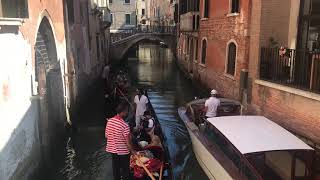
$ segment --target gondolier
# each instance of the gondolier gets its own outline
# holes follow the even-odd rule
[[[206,118],[210,118],[218,116],[217,115],[217,111],[219,104],[220,106],[220,101],[217,97],[217,91],[213,89],[210,94],[211,94],[211,96],[207,101],[206,99],[205,106],[204,112],[206,113]]]
[[[117,108],[117,115],[112,118],[108,120],[106,127],[105,134],[106,139],[107,137],[107,142],[106,151],[112,154],[113,174],[115,180],[130,180],[130,152],[135,153],[132,147],[130,131],[128,124],[127,125],[123,119],[128,115],[128,105],[121,103]]]
[[[135,126],[137,130],[139,128],[141,119],[147,109],[147,105],[149,102],[148,98],[144,95],[143,90],[139,89],[137,89],[137,94],[134,99],[136,113],[135,120],[136,126]]]

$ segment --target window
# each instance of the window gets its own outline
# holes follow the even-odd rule
[[[202,41],[202,49],[201,60],[201,64],[205,64],[206,63],[207,49],[207,41],[208,40],[204,39]]]
[[[239,13],[239,0],[231,0],[231,13]]]
[[[96,35],[96,43],[97,57],[98,61],[100,61],[100,43],[99,38],[100,40],[99,35]]]
[[[70,24],[74,24],[74,7],[73,2],[75,1],[71,0],[67,0],[67,7],[68,17],[68,21]]]
[[[130,4],[130,0],[124,0],[125,5],[126,4]]]
[[[113,19],[113,14],[111,12],[110,16],[111,20],[111,23],[112,25],[114,20]]]
[[[129,14],[125,14],[125,23],[127,24],[131,24],[131,15]]]
[[[234,76],[235,72],[236,55],[236,50],[237,48],[235,43],[231,42],[228,46],[227,53],[227,68],[226,73],[231,75]]]
[[[195,47],[196,45],[195,50],[195,57],[196,61],[198,58],[198,39],[196,39]]]
[[[142,9],[142,14],[144,17],[145,13],[145,9]]]
[[[28,18],[28,0],[1,0],[0,3],[0,17],[7,18]]]
[[[196,22],[196,29],[198,30],[200,26],[200,17],[201,16],[197,15]]]
[[[193,30],[194,30],[198,29],[196,27],[196,15],[193,15],[192,24]]]
[[[204,12],[203,16],[204,18],[208,18],[209,16],[209,0],[204,0]]]
[[[113,2],[113,0],[109,0],[109,4],[112,4]]]

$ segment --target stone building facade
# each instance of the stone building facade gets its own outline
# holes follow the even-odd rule
[[[150,8],[151,12],[150,13],[150,24],[153,26],[174,26],[175,24],[174,19],[174,15],[172,9],[172,5],[173,7],[175,2],[171,0],[150,0]]]
[[[80,102],[86,95],[90,87],[100,76],[101,71],[105,64],[109,64],[109,55],[110,33],[111,18],[107,0],[98,1],[98,0],[72,0],[68,2],[68,28],[67,28],[70,41],[69,42],[70,57],[74,62],[74,81],[76,89],[73,89],[73,92],[75,100],[75,104],[81,104]]]
[[[136,0],[136,7],[137,21],[137,25],[139,26],[150,25],[150,0]]]
[[[177,54],[178,62],[187,73],[192,77],[197,72],[198,68],[196,67],[199,63],[198,62],[198,49],[199,33],[200,17],[199,15],[200,1],[196,0],[190,0],[186,1],[180,0],[178,4],[179,4],[179,20],[178,24],[177,43]]]
[[[0,112],[3,123],[0,128],[0,179],[4,180],[11,179],[35,179],[35,172],[40,167],[49,168],[54,157],[54,148],[59,146],[58,141],[63,135],[65,130],[64,126],[67,122],[71,122],[70,111],[81,96],[77,96],[76,92],[89,87],[81,87],[82,81],[91,81],[97,77],[106,59],[97,57],[98,47],[96,39],[100,42],[100,38],[105,35],[100,31],[101,13],[91,13],[98,9],[91,1],[81,0],[84,6],[80,8],[70,7],[70,1],[59,1],[45,0],[39,1],[24,0],[20,1],[0,1],[0,52],[1,56],[0,65]],[[92,35],[91,43],[92,47],[83,60],[78,60],[85,55],[79,55],[82,46],[77,49],[77,45],[85,43],[87,39],[81,42],[77,41],[79,37],[87,38]],[[74,18],[75,22],[71,24],[72,17],[67,15],[73,14],[78,17],[82,16],[83,23]],[[85,71],[88,78],[82,78],[82,71]],[[93,36],[98,32],[100,33],[99,37]],[[78,1],[72,1],[76,6]],[[81,8],[83,12],[76,11]],[[88,33],[89,26],[91,31]]]
[[[127,30],[136,28],[137,21],[136,6],[136,0],[109,0],[109,4],[111,12],[112,22],[113,22],[110,28],[110,33],[115,33],[119,31]]]

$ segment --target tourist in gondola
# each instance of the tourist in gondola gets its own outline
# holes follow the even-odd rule
[[[117,115],[112,118],[108,120],[106,127],[105,134],[106,139],[107,137],[107,142],[106,151],[111,153],[112,157],[113,171],[113,175],[115,180],[127,180],[131,179],[130,176],[130,153],[135,154],[135,152],[133,148],[129,125],[123,120],[128,114],[128,105],[122,102],[117,108]]]
[[[141,142],[141,141],[150,143],[149,142],[151,141],[151,138],[149,134],[147,133],[149,132],[154,128],[155,122],[154,118],[151,116],[151,112],[149,111],[145,111],[144,115],[141,119],[140,126],[135,131],[137,141]]]
[[[151,114],[151,111],[147,111],[149,110],[145,111],[144,116],[142,118],[141,127],[143,131],[147,132],[151,131],[155,124],[155,121]]]
[[[148,99],[144,94],[142,89],[138,89],[136,90],[137,94],[134,99],[135,111],[136,112],[135,117],[135,124],[136,122],[135,128],[137,129],[139,128],[141,119],[147,109],[147,104],[149,103]]]

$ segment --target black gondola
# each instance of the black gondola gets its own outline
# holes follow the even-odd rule
[[[160,169],[159,175],[158,177],[150,175],[149,173],[145,173],[145,176],[139,179],[145,180],[154,179],[171,180],[172,178],[172,172],[169,160],[169,155],[167,145],[165,141],[165,137],[163,134],[160,123],[157,117],[152,105],[148,96],[147,91],[145,91],[145,95],[148,99],[149,101],[148,106],[155,123],[154,126],[154,134],[158,136],[160,138],[163,150],[163,152],[161,156],[161,160],[163,164],[163,170],[162,174]],[[132,123],[129,122],[134,122],[134,115],[133,117],[132,114],[128,124],[131,124],[131,129],[133,129]],[[134,174],[134,169],[131,169],[132,174]],[[133,113],[135,112],[130,112]]]

